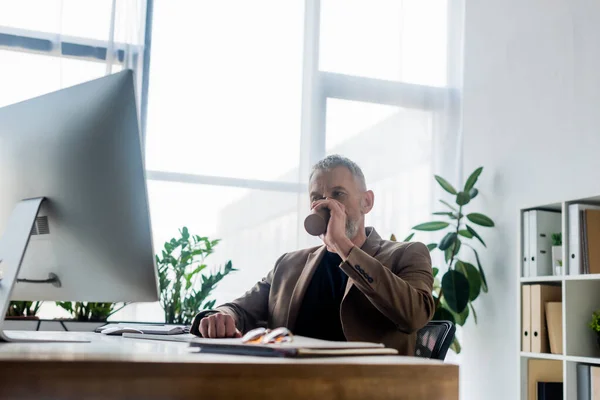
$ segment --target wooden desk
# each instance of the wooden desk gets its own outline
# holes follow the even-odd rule
[[[108,398],[119,399],[274,399],[283,400],[306,399],[439,399],[458,400],[458,366],[425,359],[391,356],[312,359],[283,359],[202,354],[197,354],[184,343],[130,339],[90,333],[58,332],[15,332],[21,337],[76,339],[90,340],[90,343],[0,343],[0,399],[33,398],[74,399]]]

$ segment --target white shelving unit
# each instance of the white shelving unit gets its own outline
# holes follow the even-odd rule
[[[600,196],[524,208],[520,210],[519,237],[519,260],[517,269],[518,283],[517,300],[518,331],[519,343],[517,367],[520,373],[521,400],[527,400],[528,360],[533,359],[558,360],[563,363],[564,400],[577,400],[577,386],[576,365],[580,363],[600,365],[600,351],[595,333],[590,330],[588,326],[593,311],[600,308],[600,274],[576,275],[569,275],[569,231],[568,208],[570,204],[578,203],[595,204],[600,205]],[[521,286],[534,283],[549,284],[560,284],[562,288],[563,318],[562,324],[563,334],[563,354],[531,353],[521,351],[522,318],[521,313]],[[556,210],[562,212],[563,263],[564,276],[556,276],[522,277],[523,263],[523,212],[534,209]]]

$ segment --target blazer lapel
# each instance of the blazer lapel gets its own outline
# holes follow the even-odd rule
[[[326,246],[322,246],[309,255],[307,261],[293,291],[289,307],[287,322],[286,326],[293,332],[299,311],[305,294],[312,277],[318,266],[325,254]]]
[[[367,235],[367,239],[361,248],[367,254],[373,258],[381,246],[381,238],[374,228],[370,227],[366,228]],[[352,280],[348,279],[346,286],[345,291],[343,298],[344,299],[353,285]]]

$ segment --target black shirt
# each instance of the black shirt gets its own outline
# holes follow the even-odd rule
[[[326,340],[342,341],[346,340],[342,329],[340,313],[340,306],[345,290],[348,277],[339,267],[342,260],[338,253],[327,252],[316,269],[304,296],[295,325],[294,334],[298,335]]]

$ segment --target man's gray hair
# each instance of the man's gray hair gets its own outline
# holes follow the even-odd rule
[[[334,154],[336,155],[330,155],[316,163],[312,168],[311,173],[309,178],[309,182],[311,181],[315,173],[321,171],[329,171],[335,168],[340,167],[344,167],[348,169],[352,174],[358,182],[362,190],[366,190],[366,181],[363,173],[360,167],[354,162],[346,157],[340,155]]]

